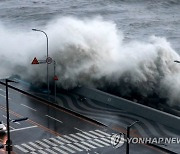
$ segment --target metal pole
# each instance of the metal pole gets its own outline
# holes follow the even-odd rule
[[[56,80],[54,79],[54,92],[55,102],[56,104]],[[54,60],[54,78],[56,76],[56,62]]]
[[[129,154],[129,144],[130,132],[130,128],[138,122],[139,122],[141,121],[137,120],[135,121],[131,124],[128,126],[127,127],[127,137],[126,150],[126,154]]]
[[[128,140],[130,136],[130,127],[128,125],[127,130],[127,136],[126,149],[126,154],[129,154],[129,142],[128,141],[130,140]]]
[[[7,112],[6,110],[7,114],[7,132],[8,138],[6,142],[8,154],[10,154],[11,151],[10,146],[12,144],[10,139],[10,135],[9,122],[9,108],[8,95],[8,81],[6,78],[6,108]]]
[[[48,100],[49,98],[49,91],[50,93],[49,88],[49,68],[48,67],[49,65],[47,61],[47,82],[48,86],[47,84],[48,92]],[[48,52],[48,37],[46,33],[44,31],[45,36],[46,34],[47,42],[47,59],[49,57]]]
[[[34,31],[38,31],[44,33],[46,37],[47,41],[47,59],[49,57],[48,48],[48,35],[46,34],[47,33],[41,30],[35,29],[31,29]],[[49,99],[49,70],[48,66],[49,64],[47,62],[47,82],[48,96],[48,101]]]

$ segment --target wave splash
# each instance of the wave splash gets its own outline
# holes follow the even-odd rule
[[[107,21],[99,17],[91,19],[85,19],[81,20],[73,17],[62,17],[52,21],[44,27],[40,27],[48,34],[49,40],[49,55],[57,62],[57,76],[59,77],[58,86],[68,89],[80,85],[93,87],[103,89],[107,91],[111,91],[122,96],[129,97],[133,94],[140,96],[147,97],[151,96],[155,94],[159,97],[164,97],[168,98],[168,103],[173,106],[176,105],[180,106],[179,100],[180,86],[180,65],[174,63],[174,60],[179,60],[180,58],[178,54],[173,49],[168,41],[164,38],[152,36],[143,41],[144,42],[135,40],[133,41],[125,42],[123,34],[116,26],[116,24],[112,21]],[[45,65],[33,66],[29,65],[34,56],[44,60],[46,56],[46,46],[45,35],[44,37],[38,32],[30,32],[10,31],[1,25],[0,30],[1,38],[2,46],[0,47],[1,55],[0,59],[2,63],[2,70],[0,74],[2,76],[10,74],[19,74],[23,77],[35,83],[46,82],[45,70]],[[53,68],[51,65],[50,67],[53,72]]]

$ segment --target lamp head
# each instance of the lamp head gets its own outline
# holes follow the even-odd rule
[[[39,31],[36,29],[31,29],[34,31]]]
[[[179,63],[180,63],[180,61],[176,60],[174,60],[174,62]]]

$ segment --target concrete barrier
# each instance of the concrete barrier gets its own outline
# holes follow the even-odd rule
[[[81,87],[74,89],[72,92],[85,97],[96,100],[101,102],[126,111],[137,115],[154,121],[161,124],[165,125],[169,127],[175,128],[176,130],[180,130],[180,117],[175,116],[165,112],[163,112],[159,110],[136,103],[122,98],[109,94],[96,89],[84,87]]]

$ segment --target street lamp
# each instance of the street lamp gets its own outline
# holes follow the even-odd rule
[[[127,136],[126,149],[126,154],[129,154],[129,140],[128,140],[130,137],[130,128],[137,123],[141,121],[137,120],[133,122],[133,123],[128,126],[127,127]]]
[[[12,150],[12,141],[10,139],[10,128],[9,124],[10,120],[9,115],[9,105],[8,90],[8,83],[11,82],[17,82],[12,80],[6,79],[5,78],[6,92],[6,106],[7,120],[7,136],[8,138],[6,142],[6,151],[8,151],[8,154],[10,154]],[[28,117],[23,117],[25,118],[22,118],[11,120],[11,122],[23,121],[28,119]],[[0,147],[1,148],[4,146],[2,145]]]
[[[48,54],[48,35],[46,34],[47,33],[41,30],[35,29],[31,29],[34,31],[38,31],[43,33],[44,34],[45,34],[47,41],[47,59],[45,60],[48,60],[49,55]],[[49,98],[49,68],[48,67],[49,63],[47,61],[47,83],[48,95],[48,100]]]
[[[6,142],[6,151],[8,151],[8,154],[10,154],[12,150],[12,141],[10,139],[10,135],[9,120],[9,105],[8,98],[9,100],[8,95],[8,82],[14,82],[14,81],[7,79],[5,79],[6,87],[6,108],[7,112],[6,110],[7,116],[7,134],[8,138]]]

